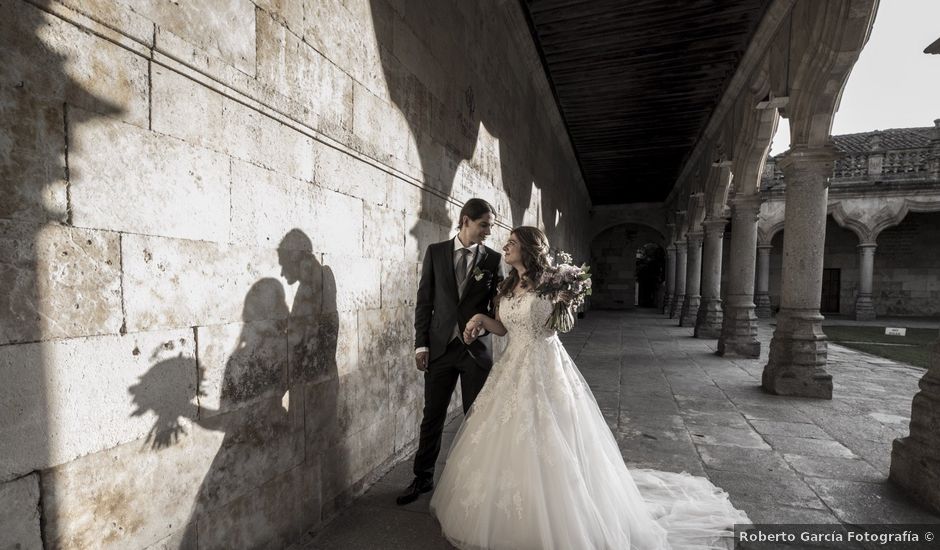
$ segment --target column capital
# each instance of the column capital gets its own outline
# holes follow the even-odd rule
[[[832,143],[821,146],[812,147],[804,145],[796,145],[782,155],[776,164],[784,173],[784,182],[787,186],[820,179],[827,184],[832,174],[834,162],[843,156]]]
[[[708,216],[702,223],[705,233],[723,232],[728,222],[728,218],[720,217]]]
[[[694,246],[701,245],[704,237],[704,232],[700,231],[689,231],[686,235],[687,242],[689,246]]]
[[[755,215],[757,214],[762,203],[761,197],[756,193],[736,193],[731,199],[732,214],[742,214],[751,213]]]

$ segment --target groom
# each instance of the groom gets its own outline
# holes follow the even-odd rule
[[[462,339],[465,324],[476,313],[491,315],[499,281],[500,254],[482,244],[489,235],[494,221],[494,213],[491,205],[483,199],[471,198],[463,207],[460,213],[457,236],[450,240],[430,245],[424,256],[415,309],[415,359],[417,368],[425,374],[425,401],[418,448],[414,463],[415,480],[396,500],[400,506],[414,501],[422,494],[432,490],[435,462],[440,452],[442,435],[450,399],[459,377],[465,415],[483,386],[493,362],[490,335],[484,335],[466,345]]]

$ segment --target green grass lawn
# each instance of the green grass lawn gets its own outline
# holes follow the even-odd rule
[[[885,336],[885,327],[861,326],[824,325],[823,330],[829,340],[840,345],[885,358],[898,361],[925,368],[929,366],[930,345],[939,338],[937,329],[908,328],[905,336]],[[906,345],[882,345],[884,344],[908,344]]]

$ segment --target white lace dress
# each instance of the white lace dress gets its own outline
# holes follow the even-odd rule
[[[616,442],[589,388],[554,332],[543,327],[551,311],[551,303],[529,292],[502,301],[500,316],[509,333],[509,343],[488,378],[455,439],[430,505],[448,540],[460,549],[487,550],[695,549],[727,547],[733,523],[749,523],[746,514],[733,508],[726,494],[703,477],[648,470],[627,470]]]

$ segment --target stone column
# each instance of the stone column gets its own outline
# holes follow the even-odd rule
[[[718,354],[724,356],[758,357],[760,353],[760,343],[757,339],[757,324],[753,300],[758,213],[760,208],[760,197],[755,194],[736,194],[732,200],[732,220],[731,243],[728,291],[724,305],[722,327],[717,346]]]
[[[666,293],[664,297],[663,313],[670,314],[672,302],[676,289],[675,283],[676,269],[676,245],[667,246],[666,287]]]
[[[700,291],[701,287],[702,244],[703,236],[702,231],[690,231],[687,235],[687,251],[686,290],[681,312],[679,326],[686,327],[694,327],[701,299]]]
[[[670,318],[675,318],[680,314],[686,291],[687,249],[685,241],[676,241],[676,248],[675,293],[670,309]]]
[[[892,449],[889,479],[901,487],[916,499],[936,512],[940,514],[940,432],[937,428],[940,424],[940,338],[932,346],[929,369],[920,381],[920,391],[913,397],[909,436],[894,440]]]
[[[757,245],[757,282],[755,296],[756,314],[758,318],[770,318],[772,315],[771,303],[769,295],[769,283],[770,257],[772,250],[772,245],[766,244]]]
[[[827,209],[828,186],[837,154],[835,148],[830,145],[821,147],[795,146],[778,162],[784,172],[786,209],[784,232],[781,298],[781,305],[777,317],[777,326],[771,342],[769,360],[763,371],[762,386],[769,393],[831,399],[832,391],[832,376],[825,371],[827,356],[827,343],[821,325],[824,318],[819,311],[821,296]]]
[[[877,245],[872,243],[858,244],[859,258],[859,287],[855,307],[855,316],[856,320],[872,320],[876,317],[872,299],[872,287],[874,260],[874,256]]]
[[[723,218],[710,218],[703,222],[704,231],[701,300],[695,325],[694,336],[698,338],[718,338],[721,332],[722,320],[722,302],[720,294],[721,271],[724,230],[727,220]]]

